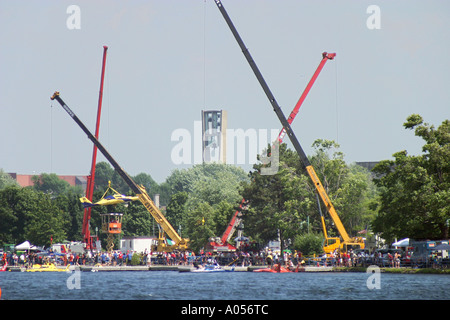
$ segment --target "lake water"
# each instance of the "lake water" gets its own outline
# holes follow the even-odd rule
[[[450,275],[393,274],[380,273],[376,279],[368,279],[376,274],[327,272],[315,273],[261,273],[243,272],[197,273],[166,271],[80,272],[38,272],[34,273],[20,272],[0,272],[1,300],[305,300],[411,300],[450,300]]]

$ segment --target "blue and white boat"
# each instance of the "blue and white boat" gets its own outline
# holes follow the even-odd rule
[[[215,272],[230,272],[234,271],[234,266],[230,268],[226,268],[217,264],[206,264],[205,266],[199,265],[195,266],[195,268],[190,270],[192,271],[190,272],[208,272],[206,273]]]

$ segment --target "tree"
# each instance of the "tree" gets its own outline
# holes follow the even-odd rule
[[[263,244],[275,239],[279,236],[283,244],[285,240],[291,239],[298,230],[301,222],[307,220],[308,213],[313,203],[310,199],[310,190],[306,176],[303,175],[298,155],[288,148],[286,144],[280,144],[279,157],[280,168],[276,174],[272,175],[262,175],[261,172],[263,165],[260,163],[254,165],[254,170],[250,174],[251,183],[247,184],[244,189],[243,194],[244,198],[248,201],[248,209],[244,211],[243,221],[244,220],[246,234],[252,237],[253,240]]]
[[[146,236],[150,235],[152,231],[152,227],[154,219],[151,215],[142,204],[138,201],[128,204],[126,208],[124,205],[117,205],[116,212],[124,212],[123,223],[123,231],[124,235],[129,236]]]
[[[136,183],[136,184],[144,186],[144,187],[149,195],[153,196],[160,193],[160,188],[158,184],[151,176],[151,175],[144,173],[139,173],[139,174],[135,176],[132,178]]]
[[[186,220],[186,232],[190,241],[189,245],[191,250],[197,251],[203,247],[207,243],[209,238],[215,236],[215,230],[216,226],[213,207],[206,202],[202,202],[188,211]]]
[[[224,233],[233,214],[236,212],[238,205],[233,202],[229,202],[224,199],[214,206],[214,219],[216,226],[215,232],[214,233],[216,237],[221,237],[223,233]]]
[[[376,213],[373,209],[372,202],[376,199],[377,191],[368,170],[356,164],[347,165],[344,160],[344,154],[339,150],[340,146],[336,142],[328,140],[317,139],[312,145],[316,150],[315,154],[311,157],[311,162],[337,212],[342,223],[349,234],[365,229],[370,222],[374,217]],[[325,207],[323,210],[327,221],[327,225],[334,224],[326,213]],[[338,236],[332,228],[330,235]]]
[[[124,181],[122,177],[113,169],[109,163],[105,162],[100,162],[96,164],[95,180],[95,184],[94,189],[97,190],[107,190],[110,181],[114,189],[124,193],[128,191],[129,187]]]
[[[295,236],[293,246],[294,249],[299,251],[304,255],[308,255],[319,254],[323,253],[322,245],[323,239],[323,235],[318,233],[307,233],[303,234],[299,234]]]
[[[251,181],[244,189],[243,196],[248,201],[249,207],[244,216],[246,234],[263,244],[280,237],[282,244],[292,244],[295,238],[306,231],[302,226],[309,220],[309,231],[316,232],[321,232],[322,228],[319,211],[316,190],[300,161],[298,154],[287,148],[286,144],[281,144],[279,156],[280,167],[277,173],[273,175],[261,175],[262,164],[256,164],[250,175]],[[318,139],[314,142],[313,146],[316,150],[310,160],[337,212],[348,233],[353,234],[363,229],[371,220],[374,213],[370,206],[376,195],[369,173],[356,165],[348,166],[343,159],[343,154],[338,150],[339,145],[332,141]],[[319,202],[326,221],[328,235],[336,235],[336,230],[332,229],[333,222],[320,201]]]
[[[21,188],[17,186],[11,186],[3,188],[0,192],[0,242],[7,243],[15,243],[19,239],[23,239],[24,228],[25,222],[25,216],[20,209],[19,209],[21,205],[19,201]]]
[[[70,188],[70,184],[66,181],[59,178],[56,174],[52,173],[48,174],[49,173],[42,173],[40,176],[36,175],[32,176],[32,180],[34,184],[34,190],[41,191],[45,193],[55,194],[59,194],[63,193]]]
[[[50,243],[50,238],[53,236],[54,241],[61,241],[65,240],[67,235],[66,230],[69,221],[68,215],[59,208],[49,195],[42,192],[33,190],[33,188],[22,188],[14,186],[10,186],[0,191],[0,222],[0,240],[4,242],[17,243],[27,240],[35,244],[48,246]]]
[[[414,130],[416,136],[420,137],[426,142],[422,148],[423,154],[415,156],[408,155],[407,151],[400,151],[393,154],[394,160],[383,160],[373,170],[377,175],[376,184],[380,189],[380,198],[379,213],[373,222],[373,229],[381,234],[383,238],[390,240],[395,238],[406,237],[418,239],[448,239],[448,225],[450,217],[450,120],[444,120],[437,130],[434,126],[423,122],[421,115],[412,114],[403,125],[407,129]]]
[[[178,192],[173,195],[172,196],[168,205],[166,209],[166,216],[167,220],[171,222],[172,226],[176,229],[184,225],[185,216],[186,212],[185,205],[189,196],[187,192],[183,191],[182,192]]]
[[[5,173],[3,169],[0,169],[0,190],[11,185],[16,186],[20,185],[7,173]]]
[[[175,229],[181,229],[184,237],[191,239],[190,245],[196,248],[201,247],[200,243],[203,241],[202,245],[205,245],[209,237],[219,236],[224,232],[228,222],[235,210],[236,204],[243,198],[240,194],[240,184],[247,179],[246,173],[241,168],[229,165],[213,163],[203,163],[205,164],[196,165],[191,168],[182,170],[175,170],[166,180],[166,187],[170,190],[171,194],[170,201],[167,207],[167,218]],[[200,231],[196,229],[198,221],[202,221],[204,216],[208,218]],[[206,210],[204,215],[202,215],[200,208]],[[207,237],[204,232],[199,232],[202,230],[207,230]]]
[[[66,223],[65,230],[67,235],[67,239],[74,241],[82,241],[82,234],[81,234],[84,212],[83,207],[80,201],[81,193],[78,193],[75,188],[70,188],[63,193],[59,195],[55,198],[53,198],[54,205],[67,214],[68,221]]]

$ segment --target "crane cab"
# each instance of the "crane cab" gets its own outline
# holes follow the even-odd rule
[[[351,249],[355,250],[356,249],[363,249],[365,248],[365,244],[363,239],[361,238],[354,238],[349,242],[341,241],[341,239],[336,237],[327,237],[329,238],[325,238],[323,244],[323,248],[324,252],[328,255],[335,251],[336,249],[340,251],[341,252],[346,252],[350,250]]]
[[[103,233],[114,234],[119,234],[122,232],[121,225],[122,227],[122,222],[123,214],[121,213],[108,213],[106,214],[101,214],[102,222],[102,231]]]
[[[323,246],[324,252],[328,255],[335,251],[336,249],[340,249],[341,245],[341,243],[340,238],[334,237],[328,237],[324,239]]]

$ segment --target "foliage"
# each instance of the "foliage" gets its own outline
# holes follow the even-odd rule
[[[81,241],[82,237],[81,232],[83,220],[83,208],[81,203],[79,200],[80,196],[81,195],[71,188],[65,192],[52,199],[53,204],[63,212],[67,214],[67,220],[64,227],[66,235],[66,239],[70,239],[72,241]]]
[[[166,209],[166,217],[171,223],[174,227],[181,226],[183,223],[185,212],[186,212],[185,205],[188,199],[189,195],[187,192],[183,191],[182,192],[178,192],[173,195],[172,196],[168,205]]]
[[[46,174],[48,173],[42,173],[40,176],[36,175],[32,176],[32,180],[34,185],[33,188],[38,191],[45,193],[50,193],[59,194],[64,192],[70,188],[70,184],[68,182],[61,179],[54,173]]]
[[[106,162],[100,162],[96,164],[95,175],[95,179],[94,190],[103,190],[103,192],[106,190],[110,181],[113,188],[117,190],[125,193],[129,188],[117,172]]]
[[[141,264],[142,256],[141,258],[140,254],[134,253],[132,256],[132,258],[130,264],[132,266],[136,266]]]
[[[160,194],[161,204],[168,220],[183,238],[189,238],[192,249],[197,250],[203,247],[210,237],[221,236],[243,197],[248,201],[243,217],[245,235],[262,244],[280,237],[283,246],[290,246],[306,253],[319,253],[318,245],[322,230],[315,188],[296,153],[284,144],[280,146],[279,169],[274,175],[261,175],[262,163],[255,164],[248,176],[240,167],[215,163],[195,165],[189,169],[175,170],[159,185],[147,174],[141,173],[132,178],[139,184],[143,185],[150,195]],[[313,145],[315,151],[310,160],[349,235],[354,235],[371,223],[372,229],[386,239],[406,237],[417,238],[448,238],[448,223],[450,219],[450,123],[447,119],[437,129],[425,123],[420,115],[410,115],[404,125],[406,129],[414,130],[416,135],[424,140],[423,154],[416,156],[408,155],[406,151],[396,152],[393,160],[381,161],[373,171],[377,176],[374,183],[369,172],[359,166],[346,163],[337,143],[329,140],[316,140]],[[20,188],[9,175],[0,170],[0,243],[19,243],[27,239],[37,245],[48,245],[52,236],[54,242],[69,240],[81,240],[81,228],[83,217],[83,209],[79,200],[83,193],[81,189],[72,187],[52,173],[33,177],[35,187]],[[124,212],[123,229],[125,236],[140,236],[154,233],[156,223],[153,218],[137,200],[127,206],[123,205],[92,208],[91,229],[101,225],[100,213]],[[100,162],[96,168],[94,202],[101,198],[110,180],[114,189],[132,196],[130,189],[108,163]],[[333,222],[320,202],[324,216],[328,234],[332,236],[338,236]],[[105,240],[106,235],[100,234],[101,239]]]
[[[339,145],[333,141],[317,139],[312,145],[317,151],[311,158],[311,162],[336,210],[339,214],[341,221],[348,232],[354,234],[358,231],[365,229],[370,222],[376,215],[373,205],[377,195],[377,191],[370,174],[365,168],[355,164],[348,165],[345,163],[343,153],[339,151]],[[329,220],[328,215],[325,215],[327,220],[327,225],[331,225],[333,222]],[[334,236],[339,236],[335,232]],[[324,207],[322,211],[326,211]],[[329,235],[333,235],[332,231]]]
[[[303,234],[299,234],[295,236],[293,244],[293,249],[300,251],[304,255],[311,255],[324,253],[323,252],[322,246],[324,238],[322,234],[316,233],[305,233]]]
[[[194,207],[189,210],[186,217],[186,233],[190,241],[190,249],[197,251],[204,246],[207,242],[209,238],[215,236],[216,225],[214,217],[214,211],[211,205],[206,202],[201,202]]]
[[[153,226],[154,220],[153,218],[143,205],[142,206],[138,200],[133,203],[129,203],[126,208],[124,205],[117,205],[115,209],[117,213],[124,213],[123,222],[123,232],[124,236],[138,236],[149,235],[153,233]]]
[[[0,190],[6,187],[11,185],[15,186],[19,186],[17,182],[7,173],[5,173],[3,169],[0,169]]]
[[[448,239],[448,222],[450,218],[450,120],[445,120],[438,128],[423,122],[421,115],[413,114],[407,118],[404,127],[415,131],[415,135],[423,139],[425,143],[422,149],[423,154],[415,156],[409,154],[405,151],[400,151],[393,154],[394,160],[385,160],[379,163],[373,170],[377,175],[375,182],[380,189],[380,196],[379,215],[374,219],[373,230],[380,233],[386,239],[391,240],[395,238],[408,237],[418,239]]]
[[[181,230],[182,236],[190,239],[190,246],[196,248],[204,246],[209,238],[219,236],[224,232],[229,220],[234,212],[237,205],[242,198],[240,194],[240,184],[248,179],[245,172],[241,168],[229,165],[214,163],[203,163],[192,167],[188,169],[178,170],[174,170],[170,176],[166,179],[165,185],[171,194],[166,213],[167,218],[175,229]],[[199,221],[203,221],[204,218],[206,222],[200,227]]]
[[[66,230],[69,221],[68,214],[62,211],[52,200],[49,195],[44,193],[35,191],[31,188],[22,188],[14,186],[10,186],[0,191],[0,219],[2,222],[0,225],[0,241],[6,243],[19,243],[28,240],[33,243],[40,245],[49,245],[51,237],[56,241],[64,241],[67,235]]]
[[[315,188],[305,171],[297,154],[282,144],[280,148],[280,166],[278,172],[273,175],[261,175],[262,164],[256,164],[250,175],[251,181],[244,189],[243,196],[248,201],[249,207],[245,214],[244,219],[246,233],[255,240],[263,244],[278,237],[282,240],[282,245],[290,245],[296,237],[306,231],[303,227],[306,221],[309,221],[310,229],[314,232],[320,232],[322,228]],[[355,165],[348,166],[343,159],[343,154],[338,150],[339,145],[332,141],[326,140],[316,140],[313,145],[316,150],[310,161],[339,215],[341,220],[349,234],[353,234],[365,228],[375,214],[371,205],[377,195],[369,174],[366,170]],[[325,217],[328,234],[331,236],[337,232],[331,227],[334,223],[326,212],[325,208],[321,208]]]
[[[241,198],[239,191],[240,182],[245,181],[247,177],[242,169],[232,166],[213,163],[198,165],[186,170],[176,170],[160,186],[147,174],[141,173],[132,178],[135,182],[145,187],[150,195],[161,193],[161,198],[167,200],[167,218],[174,228],[187,237],[192,239],[191,243],[200,248],[207,242],[208,238],[223,233],[231,216],[235,212],[236,203]],[[33,177],[34,187],[20,188],[10,176],[1,171],[0,178],[1,185],[0,192],[0,243],[17,243],[28,240],[37,245],[49,245],[51,236],[54,242],[83,240],[81,233],[84,211],[79,199],[84,194],[80,188],[74,188],[54,174],[43,174]],[[127,205],[103,206],[93,207],[91,211],[91,235],[95,234],[95,227],[101,229],[101,214],[111,212],[123,213],[123,236],[151,235],[158,231],[156,222],[138,200]],[[96,167],[95,187],[93,201],[98,201],[103,195],[108,186],[109,180],[114,189],[124,194],[132,195],[130,189],[107,162],[99,162]],[[104,243],[106,234],[97,234]],[[198,224],[205,219],[204,223]]]

